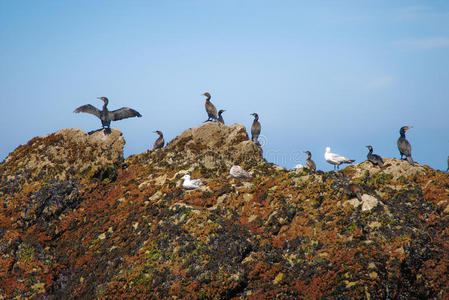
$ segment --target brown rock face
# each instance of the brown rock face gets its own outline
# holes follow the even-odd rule
[[[238,164],[246,169],[250,169],[259,164],[265,162],[262,156],[262,149],[249,140],[245,127],[239,124],[228,126],[212,122],[207,122],[198,127],[194,127],[186,130],[180,135],[170,142],[164,149],[158,150],[150,150],[143,154],[146,162],[150,161],[150,164],[154,167],[166,167],[179,169],[183,169],[199,168],[211,171],[219,170],[228,172],[233,165]]]
[[[348,168],[351,172],[351,176],[355,178],[359,178],[365,176],[366,171],[373,176],[381,173],[384,174],[389,175],[393,178],[396,179],[402,176],[412,176],[424,172],[424,167],[418,164],[411,165],[405,160],[393,159],[387,158],[383,158],[386,165],[382,168],[375,166],[370,162],[366,161],[355,166],[349,166]]]
[[[8,174],[11,175],[19,171],[26,172],[28,177],[32,178],[47,177],[54,179],[65,179],[69,174],[81,176],[90,175],[94,175],[98,170],[119,164],[123,159],[123,148],[125,141],[120,131],[111,128],[111,134],[105,134],[104,131],[98,131],[90,135],[79,129],[74,128],[70,129],[63,129],[55,133],[40,137],[33,138],[25,146],[20,146],[12,153],[7,157],[1,167],[4,170],[8,170]]]
[[[449,175],[425,166],[387,159],[384,168],[374,167],[367,162],[350,166],[338,172],[310,172],[306,169],[291,172],[268,163],[262,157],[261,150],[249,140],[244,127],[240,125],[227,126],[207,123],[187,130],[162,149],[150,150],[122,160],[123,138],[118,130],[107,136],[100,132],[90,136],[77,129],[67,129],[44,137],[36,138],[15,150],[0,166],[0,299],[144,299],[332,299],[337,298],[360,299],[449,299]],[[184,190],[181,177],[189,170],[193,178],[201,178],[205,186],[194,190]],[[229,169],[235,163],[250,171],[253,176],[243,181],[230,177]],[[113,164],[114,177],[108,176],[109,164]],[[92,181],[90,175],[101,179]]]

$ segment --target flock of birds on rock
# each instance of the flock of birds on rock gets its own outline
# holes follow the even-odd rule
[[[101,111],[92,105],[88,104],[79,107],[73,112],[78,113],[82,112],[94,115],[101,120],[102,128],[90,132],[89,134],[104,129],[106,133],[110,132],[110,122],[132,117],[142,117],[140,113],[133,109],[126,107],[111,111],[108,110],[107,106],[109,102],[108,98],[104,97],[97,97],[104,102],[102,109]],[[398,149],[402,158],[406,159],[411,165],[415,165],[411,155],[411,145],[405,136],[405,132],[413,127],[405,126],[400,128],[400,136],[397,142]],[[207,92],[202,95],[206,97],[205,104],[205,109],[209,118],[203,122],[214,121],[219,124],[224,124],[224,120],[222,114],[226,110],[219,110],[217,116],[217,109],[211,101],[211,94]],[[339,168],[340,165],[353,163],[355,160],[347,158],[339,154],[331,153],[330,147],[326,147],[324,157],[327,162],[334,166],[334,170]],[[259,121],[259,117],[257,113],[251,113],[254,118],[251,128],[251,139],[256,145],[260,146],[258,140],[261,130],[261,125]],[[366,158],[373,164],[382,168],[384,164],[382,157],[373,153],[373,147],[369,144],[367,147],[369,151]],[[183,186],[187,189],[195,189],[202,185],[201,179],[190,179],[190,175],[187,174],[183,176],[184,181]],[[233,166],[230,171],[230,175],[238,179],[248,178],[252,175],[239,166]],[[311,159],[312,155],[310,151],[304,151],[307,155],[306,162],[306,168],[312,171],[316,171],[316,163]],[[162,132],[158,130],[153,132],[158,134],[159,138],[154,143],[153,149],[159,149],[163,147],[165,143]],[[448,159],[448,169],[445,171],[449,171],[449,156]]]

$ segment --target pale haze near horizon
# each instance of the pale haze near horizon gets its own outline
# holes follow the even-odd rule
[[[396,143],[401,125],[414,126],[406,135],[412,146],[412,157],[419,163],[446,170],[449,151],[448,122],[449,100],[449,3],[445,1],[378,1],[369,3],[358,1],[225,1],[0,1],[0,103],[2,107],[0,161],[21,144],[26,144],[31,138],[73,127],[88,131],[100,128],[100,121],[92,115],[72,113],[75,108],[84,104],[92,104],[101,109],[102,102],[95,97],[107,96],[111,110],[126,106],[138,110],[144,117],[112,122],[111,127],[119,129],[126,140],[125,157],[143,152],[151,147],[158,136],[152,132],[160,129],[168,142],[190,127],[200,126],[207,117],[204,107],[204,92],[209,92],[217,109],[225,109],[223,116],[228,125],[235,123],[243,124],[249,132],[253,117],[249,113],[258,112],[261,121],[264,156],[268,161],[290,168],[299,163],[303,164],[306,156],[302,151],[311,150],[318,169],[327,171],[333,168],[324,161],[325,146],[330,146],[333,152],[349,157],[359,163],[366,159],[366,145],[372,145],[375,153],[385,157],[400,158]]]

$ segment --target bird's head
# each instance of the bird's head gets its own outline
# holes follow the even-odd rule
[[[253,114],[249,114],[255,117],[256,118],[258,118],[258,114],[256,113],[251,113]]]
[[[99,99],[103,101],[104,102],[108,102],[108,98],[106,97],[97,97],[97,99]]]
[[[403,126],[402,128],[401,126],[400,132],[404,132],[414,127],[410,126]]]
[[[372,151],[370,150],[373,150],[372,146],[370,145],[366,146],[368,149],[368,150]]]
[[[330,147],[326,147],[326,152],[330,152],[331,150],[331,148]]]
[[[181,178],[185,180],[190,180],[190,175],[189,174],[186,174]]]
[[[311,152],[309,151],[305,151],[303,152],[309,155],[311,155]]]
[[[220,115],[227,110],[219,110],[218,113]]]
[[[161,131],[157,130],[156,131],[152,131],[155,133],[161,136],[163,135]]]
[[[211,95],[207,92],[203,93],[202,95],[207,97],[208,99],[211,98]]]

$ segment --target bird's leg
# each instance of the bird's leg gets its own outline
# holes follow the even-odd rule
[[[99,129],[90,131],[89,133],[88,131],[88,135],[91,135],[96,132],[103,130],[103,128],[101,128]]]

